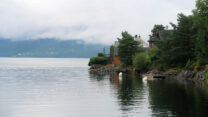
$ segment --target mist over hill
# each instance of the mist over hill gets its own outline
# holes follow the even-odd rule
[[[105,47],[107,52],[109,46],[100,44],[88,44],[83,41],[79,40],[63,40],[49,39],[29,40],[14,41],[7,39],[0,39],[0,57],[47,57],[68,58],[66,57],[73,58],[88,58],[94,56],[99,52],[102,52],[104,47]]]

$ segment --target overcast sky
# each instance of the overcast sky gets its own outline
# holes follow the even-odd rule
[[[11,38],[16,40],[23,39],[51,38],[65,39],[81,39],[87,42],[91,43],[95,43],[112,44],[120,35],[121,31],[127,30],[131,35],[140,34],[142,38],[146,41],[148,40],[148,35],[149,35],[154,24],[159,24],[168,25],[170,21],[176,23],[178,13],[191,14],[191,12],[195,7],[195,0],[1,0],[0,5],[0,38]]]

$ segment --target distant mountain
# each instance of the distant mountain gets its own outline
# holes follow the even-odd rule
[[[18,41],[14,41],[7,39],[0,39],[0,57],[53,57],[62,58],[60,57],[67,58],[65,57],[74,58],[88,58],[94,56],[99,52],[102,52],[104,47],[105,47],[107,52],[109,50],[107,45],[95,44],[87,44],[83,41],[77,40],[64,40],[48,39],[30,40]]]

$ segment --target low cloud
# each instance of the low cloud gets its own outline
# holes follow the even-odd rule
[[[15,40],[24,39],[50,38],[54,38],[66,40],[71,39],[80,39],[85,41],[89,43],[97,43],[112,44],[116,39],[120,35],[121,31],[127,30],[134,35],[139,33],[146,42],[151,30],[154,24],[161,24],[168,25],[170,21],[176,23],[177,14],[182,12],[186,14],[191,14],[191,10],[194,9],[195,0],[127,0],[59,0],[1,0],[0,7],[0,12],[1,16],[0,21],[0,38],[10,38]]]

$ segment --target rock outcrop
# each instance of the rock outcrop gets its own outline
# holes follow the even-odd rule
[[[190,71],[186,71],[184,72],[179,73],[175,76],[178,78],[184,78],[188,79],[197,80],[204,81],[205,79],[205,75],[204,77],[205,71],[200,71],[196,72]]]

